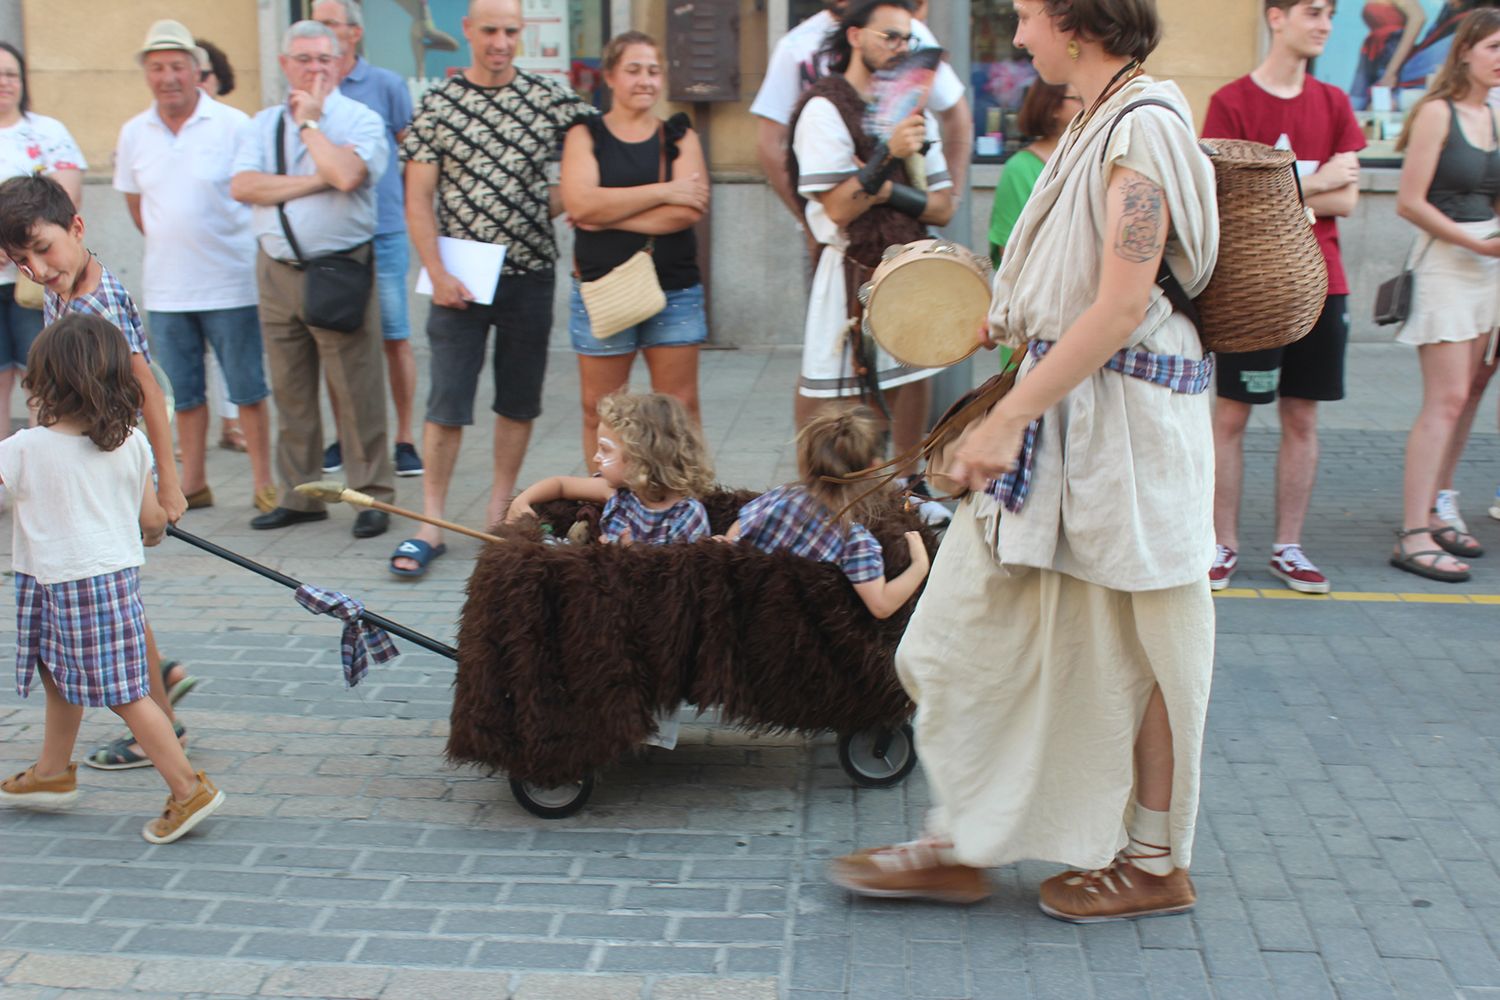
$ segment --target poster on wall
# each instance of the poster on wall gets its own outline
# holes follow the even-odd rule
[[[452,75],[469,66],[470,58],[461,25],[469,4],[468,0],[363,0],[365,25],[364,54],[369,61],[415,81],[418,90],[426,83]],[[566,83],[570,65],[569,0],[522,0],[525,23],[515,65],[530,72],[555,76]]]
[[[1470,10],[1481,5],[1480,0],[1381,0],[1374,2],[1340,4],[1335,13],[1332,34],[1323,55],[1316,62],[1313,75],[1346,91],[1370,144],[1361,157],[1371,159],[1395,157],[1394,144],[1408,112],[1425,92],[1430,77],[1441,67],[1451,47],[1457,25]]]

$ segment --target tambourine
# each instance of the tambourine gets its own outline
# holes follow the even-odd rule
[[[888,354],[905,365],[924,368],[946,367],[962,361],[978,350],[978,332],[990,309],[992,268],[988,259],[946,239],[927,239],[887,248],[870,281],[859,289],[865,328]]]

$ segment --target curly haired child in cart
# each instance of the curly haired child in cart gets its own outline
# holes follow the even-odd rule
[[[828,406],[819,411],[797,435],[799,482],[772,489],[744,506],[724,538],[751,545],[765,552],[783,551],[840,566],[873,617],[887,619],[909,601],[929,571],[929,557],[918,531],[905,533],[911,561],[909,567],[890,581],[885,578],[882,545],[847,511],[852,500],[870,488],[866,485],[827,482],[824,477],[843,478],[879,463],[884,445],[881,427],[868,407],[843,408]]]
[[[713,486],[713,472],[700,432],[679,400],[661,393],[614,393],[599,402],[598,449],[594,458],[601,475],[594,477],[551,476],[523,490],[511,504],[508,521],[533,512],[533,505],[559,499],[590,501],[605,504],[599,527],[605,542],[658,544],[694,541],[711,536],[707,512],[699,498]]]
[[[143,399],[125,339],[116,326],[94,315],[71,314],[45,328],[31,348],[24,384],[38,424],[0,442],[0,480],[13,494],[13,556],[17,601],[17,689],[24,698],[38,673],[46,694],[46,724],[38,763],[0,783],[0,803],[28,806],[65,806],[77,799],[76,762],[70,761],[85,707],[109,706],[127,725],[172,792],[161,816],[144,826],[143,837],[153,844],[173,843],[220,807],[225,795],[201,772],[194,772],[166,715],[149,696],[144,617],[137,584],[145,546],[159,544],[168,523],[152,479],[152,449],[135,423]]]

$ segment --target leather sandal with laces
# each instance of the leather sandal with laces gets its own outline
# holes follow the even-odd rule
[[[921,898],[964,904],[977,902],[989,896],[992,891],[982,869],[956,863],[945,857],[952,845],[927,838],[885,847],[864,850],[832,860],[827,868],[830,881],[858,895],[886,898]]]
[[[1166,915],[1187,912],[1196,905],[1196,892],[1186,869],[1177,868],[1165,876],[1156,876],[1136,866],[1133,861],[1170,857],[1170,848],[1142,844],[1158,853],[1144,854],[1121,853],[1107,868],[1093,871],[1066,871],[1044,881],[1040,889],[1039,907],[1045,914],[1059,920],[1075,923],[1088,923]]]

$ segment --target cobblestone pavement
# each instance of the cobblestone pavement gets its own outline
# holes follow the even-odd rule
[[[1036,884],[1055,868],[1031,863],[996,872],[997,895],[970,908],[852,901],[822,881],[828,856],[914,834],[928,799],[920,771],[896,790],[852,789],[829,738],[757,737],[696,722],[675,751],[652,750],[605,772],[588,809],[569,820],[540,822],[514,804],[504,779],[447,766],[442,757],[453,665],[420,650],[375,669],[358,689],[345,690],[338,667],[337,625],[298,609],[285,589],[169,539],[144,571],[146,603],[163,648],[208,681],[182,704],[195,758],[229,794],[221,814],[184,843],[151,847],[136,832],[165,794],[154,771],[87,772],[79,805],[61,815],[0,810],[0,996],[10,998],[197,997],[506,998],[525,1000],[797,1000],[906,998],[1462,998],[1500,997],[1500,571],[1499,527],[1478,503],[1500,480],[1500,444],[1489,403],[1460,480],[1473,527],[1492,552],[1466,586],[1430,585],[1384,565],[1397,515],[1403,426],[1413,407],[1410,355],[1381,347],[1356,347],[1352,399],[1331,409],[1307,551],[1334,577],[1335,598],[1290,599],[1252,553],[1220,609],[1219,647],[1194,874],[1202,901],[1194,915],[1080,929],[1046,919],[1034,907]],[[408,524],[373,542],[350,539],[348,509],[323,524],[252,534],[244,458],[215,452],[210,476],[220,506],[190,513],[182,526],[299,578],[355,594],[373,609],[438,637],[451,638],[475,544],[458,538],[419,585],[391,580],[383,563]],[[761,486],[790,475],[788,394],[794,351],[705,353],[706,426],[725,482]],[[568,355],[557,353],[526,479],[577,467],[576,387]],[[1247,554],[1269,548],[1271,434],[1263,424],[1251,433],[1245,536]],[[15,770],[30,762],[41,737],[40,701],[0,695],[0,757]],[[450,515],[475,524],[483,512],[488,434],[478,429],[466,449]],[[108,713],[89,713],[84,748],[116,731]],[[400,503],[419,507],[420,480],[400,480]]]

